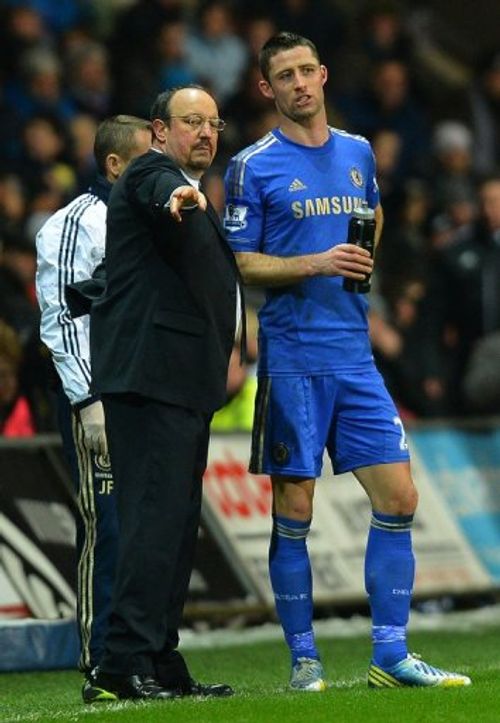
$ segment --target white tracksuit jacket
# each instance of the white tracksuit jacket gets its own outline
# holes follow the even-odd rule
[[[49,218],[36,236],[37,258],[36,291],[41,313],[41,338],[51,352],[55,366],[65,392],[71,404],[77,404],[90,397],[89,314],[72,320],[65,298],[65,285],[90,278],[104,256],[107,206],[97,193],[92,190],[76,198]]]

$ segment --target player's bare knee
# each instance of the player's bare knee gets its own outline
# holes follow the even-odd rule
[[[412,482],[410,484],[399,490],[391,501],[394,511],[390,514],[405,516],[414,514],[418,501],[418,493]]]
[[[311,519],[312,515],[312,504],[307,499],[294,497],[291,498],[283,497],[279,501],[275,499],[275,512],[277,515],[296,520],[303,521],[307,521]]]
[[[408,511],[402,514],[414,514],[418,505],[418,500],[419,498],[418,491],[414,484],[412,483],[408,491],[408,495],[406,504]]]
[[[275,514],[291,519],[302,521],[307,521],[311,519],[312,515],[313,502],[314,482],[310,481],[301,483],[296,480],[273,478],[273,507]]]
[[[372,503],[374,510],[384,514],[399,516],[405,516],[414,514],[418,501],[418,492],[412,482],[396,489],[392,488],[384,494],[372,496]]]

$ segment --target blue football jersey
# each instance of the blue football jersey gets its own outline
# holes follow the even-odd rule
[[[310,147],[293,142],[276,129],[232,158],[226,174],[226,204],[224,224],[233,251],[254,252],[283,257],[321,252],[346,241],[352,210],[364,200],[373,209],[379,203],[379,195],[375,175],[375,163],[370,144],[362,137],[331,128],[328,141],[320,147]],[[264,375],[297,374],[323,374],[342,369],[354,369],[372,361],[367,322],[367,301],[365,296],[343,291],[341,277],[317,276],[292,285],[267,289],[265,303],[259,314],[259,374]]]

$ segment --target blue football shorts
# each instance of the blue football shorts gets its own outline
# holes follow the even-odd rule
[[[340,372],[323,376],[277,376],[260,378],[256,399],[250,467],[251,472],[310,478],[320,477],[325,447],[329,453],[334,473],[338,474],[367,466],[409,460],[408,447],[402,422],[380,374],[374,365],[355,371]]]

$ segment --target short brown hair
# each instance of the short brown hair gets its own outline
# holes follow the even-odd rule
[[[262,75],[267,82],[269,82],[269,71],[271,58],[275,55],[283,51],[302,46],[309,47],[319,63],[320,61],[319,54],[316,45],[309,39],[291,32],[283,31],[273,36],[264,44],[259,53],[259,64]]]
[[[127,115],[117,115],[104,120],[99,126],[97,130],[94,145],[94,154],[99,172],[106,174],[106,158],[111,153],[115,153],[125,160],[128,160],[136,147],[135,132],[138,130],[147,130],[152,131],[152,125],[150,121],[135,116]]]

